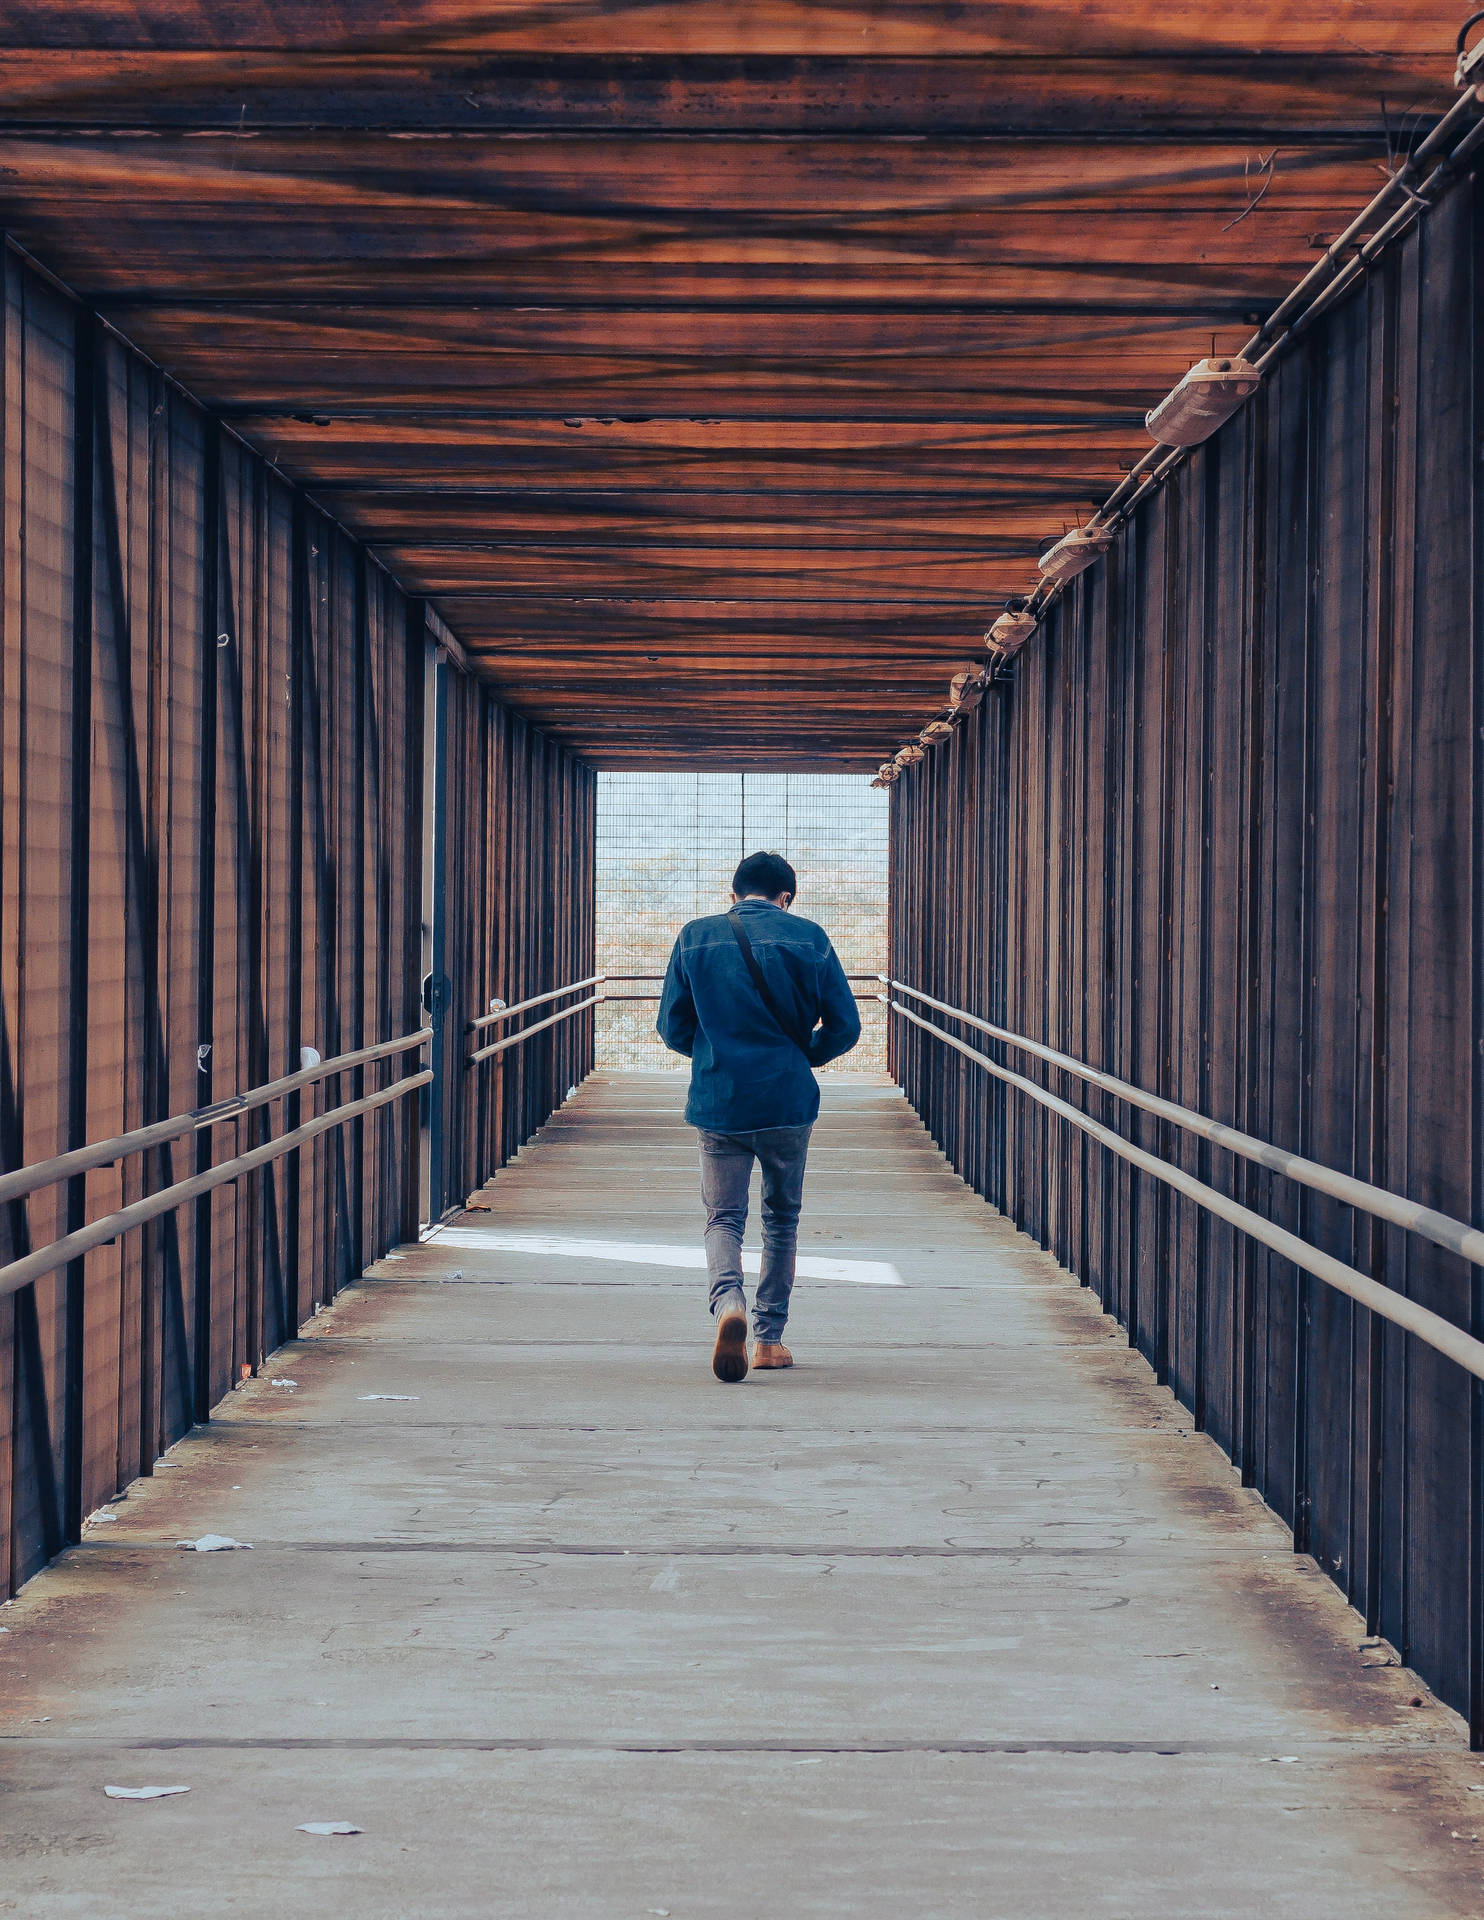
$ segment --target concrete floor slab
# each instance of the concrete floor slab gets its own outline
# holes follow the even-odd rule
[[[0,1616],[0,1911],[42,1916],[273,1915],[820,1915],[1426,1920],[1479,1914],[1483,1766],[1466,1753],[1461,1722],[1363,1640],[1361,1623],[1076,1284],[953,1179],[893,1088],[832,1078],[811,1175],[810,1246],[896,1264],[904,1287],[800,1282],[796,1371],[721,1389],[710,1377],[701,1273],[479,1244],[501,1229],[681,1245],[695,1242],[694,1151],[676,1075],[595,1077],[449,1234],[379,1264],[52,1567]],[[186,1554],[173,1543],[211,1529],[253,1542],[250,1553]],[[151,1803],[109,1800],[102,1786],[172,1782],[191,1792]],[[340,1819],[364,1830],[340,1840],[299,1834],[300,1821]]]
[[[1448,1846],[1449,1803],[1412,1791],[1408,1770],[1368,1755],[1304,1755],[1284,1766],[1226,1756],[1081,1753],[835,1754],[572,1751],[196,1749],[189,1754],[192,1794],[146,1806],[95,1800],[98,1773],[145,1779],[186,1756],[57,1747],[35,1751],[27,1794],[10,1831],[25,1883],[0,1889],[0,1912],[79,1917],[124,1911],[236,1915],[352,1913],[364,1920],[406,1920],[420,1914],[594,1916],[971,1915],[983,1920],[1146,1920],[1372,1920],[1455,1912],[1447,1876],[1405,1834],[1414,1826],[1440,1835],[1433,1859]],[[353,1815],[364,1833],[350,1840],[317,1839],[294,1830],[304,1816]],[[126,1863],[132,1909],[105,1904]],[[1334,1820],[1337,1799],[1356,1816],[1348,1834]]]

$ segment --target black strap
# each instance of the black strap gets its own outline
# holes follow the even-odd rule
[[[808,1059],[809,1055],[808,1044],[789,1023],[777,1005],[758,962],[740,916],[734,908],[726,916],[752,980],[766,1009],[785,1036],[793,1042]]]

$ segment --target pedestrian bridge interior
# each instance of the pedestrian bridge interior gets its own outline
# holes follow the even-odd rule
[[[802,1915],[1459,1920],[1479,1914],[1484,1777],[1484,22],[1421,0],[1258,9],[828,0],[328,0],[11,0],[0,34],[0,1911],[29,1915]],[[749,833],[795,857],[876,1037],[821,1075],[787,1372],[712,1379],[694,1132],[646,1040],[666,937],[715,906]]]

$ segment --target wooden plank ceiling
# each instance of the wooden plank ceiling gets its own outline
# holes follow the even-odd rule
[[[425,592],[508,702],[602,765],[871,767],[932,715],[1007,593],[1029,589],[1040,544],[1080,519],[1147,444],[1142,415],[1210,345],[1233,349],[1374,191],[1390,158],[1449,102],[1455,9],[1424,0],[1335,0],[1226,9],[1184,0],[1011,4],[510,0],[10,0],[0,14],[0,223],[376,548],[403,583]]]

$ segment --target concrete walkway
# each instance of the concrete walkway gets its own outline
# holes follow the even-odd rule
[[[676,1075],[594,1078],[458,1227],[380,1264],[65,1557],[0,1614],[0,1911],[35,1916],[698,1916],[973,1916],[975,1920],[1439,1919],[1480,1913],[1484,1768],[1465,1753],[1461,1723],[1359,1645],[1362,1627],[1079,1288],[960,1185],[893,1088],[831,1079],[813,1157],[805,1252],[825,1270],[800,1282],[790,1334],[799,1367],[724,1389],[710,1378],[702,1274],[682,1263],[698,1243],[695,1156]],[[105,1798],[104,1785],[188,1784],[189,1794],[142,1803]],[[172,1543],[213,1530],[252,1543],[252,1552],[182,1553]],[[356,1837],[306,1835],[298,1823],[344,1820]]]

